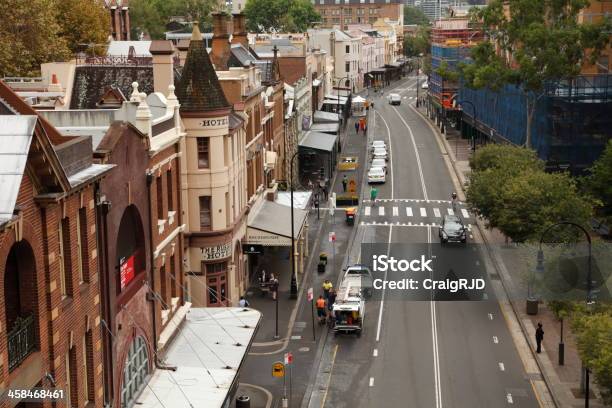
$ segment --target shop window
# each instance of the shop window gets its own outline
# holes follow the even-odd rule
[[[142,336],[138,336],[133,339],[124,363],[123,374],[123,379],[121,391],[121,408],[131,407],[138,396],[146,385],[146,381],[149,373],[149,364],[148,353],[145,340]]]
[[[204,231],[212,229],[211,210],[211,196],[199,196],[200,214],[200,230]]]
[[[209,138],[203,137],[198,137],[197,140],[198,164],[198,168],[203,169],[210,167],[209,158]]]

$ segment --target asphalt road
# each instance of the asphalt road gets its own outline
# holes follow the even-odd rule
[[[494,300],[450,302],[398,300],[387,294],[367,302],[364,333],[360,338],[348,335],[328,336],[326,348],[333,350],[333,364],[328,389],[322,405],[328,407],[394,407],[399,406],[424,408],[461,407],[538,407],[538,402],[515,347],[498,303]],[[375,139],[387,140],[391,153],[387,182],[379,188],[378,201],[373,205],[366,200],[362,204],[356,244],[351,247],[349,257],[354,263],[362,257],[359,243],[438,244],[436,225],[451,206],[448,200],[455,188],[432,129],[409,105],[414,103],[416,78],[412,77],[393,86],[405,97],[400,106],[391,106],[382,98],[375,99],[376,114],[369,125]],[[484,268],[485,262],[479,260],[481,250],[474,246],[475,267]],[[462,208],[457,210],[467,225],[475,221]],[[385,97],[392,91],[385,89]],[[483,274],[492,273],[483,269]]]

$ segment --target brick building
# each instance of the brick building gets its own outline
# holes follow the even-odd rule
[[[129,7],[128,0],[105,0],[105,5],[109,12],[112,39],[121,41],[130,40],[130,26]]]
[[[329,28],[338,28],[341,30],[346,30],[349,24],[373,24],[378,19],[387,19],[403,24],[403,12],[404,0],[369,0],[366,2],[363,0],[313,0],[316,11],[321,15],[322,23],[322,27]]]
[[[64,137],[4,84],[0,82],[0,182],[3,187],[3,197],[0,202],[0,284],[3,289],[0,305],[0,324],[2,331],[0,338],[0,378],[3,388],[10,388],[57,387],[65,390],[68,403],[72,407],[103,406],[100,300],[95,200],[103,176],[114,166],[93,164],[91,137]],[[27,406],[31,404],[4,398],[1,406]]]

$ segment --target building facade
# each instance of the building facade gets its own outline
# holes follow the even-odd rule
[[[350,82],[349,88],[354,92],[358,92],[361,89],[359,84],[363,84],[363,74],[360,67],[361,51],[361,38],[352,36],[338,29],[308,29],[309,41],[309,47],[324,50],[333,58],[334,67],[333,72],[332,87],[338,86],[345,87],[345,80]]]
[[[128,0],[105,0],[105,5],[109,12],[110,20],[111,35],[113,40],[119,40],[121,41],[130,40],[130,28],[129,5]]]
[[[349,24],[373,24],[378,18],[386,18],[403,24],[403,10],[404,4],[403,0],[368,0],[367,2],[363,0],[313,0],[314,7],[321,16],[322,20],[322,27],[329,28],[338,28],[341,30],[347,30]]]

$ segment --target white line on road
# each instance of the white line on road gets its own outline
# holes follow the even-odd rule
[[[434,211],[434,215],[436,218],[440,218],[441,217],[440,210],[438,208],[434,208],[433,211]]]
[[[386,284],[383,288],[381,297],[377,327],[376,338],[376,342],[380,342],[380,337],[382,321],[383,310],[384,306],[385,294]],[[388,256],[390,252],[390,247],[393,227],[392,224],[389,228],[387,255]],[[387,281],[387,269],[384,273],[383,281]]]
[[[397,206],[394,206],[393,209],[393,216],[398,216],[399,214],[399,210]]]
[[[412,208],[410,207],[406,207],[406,213],[408,217],[412,217],[413,215]]]
[[[505,366],[503,362],[499,362],[499,364],[498,362],[499,368],[501,371],[505,371]]]
[[[449,208],[447,209],[448,215],[454,215],[454,210],[452,208]]]
[[[494,344],[498,344],[499,342],[498,338],[497,336],[493,336],[493,340]]]
[[[492,313],[488,313],[488,316],[490,320],[493,320],[493,314]]]
[[[436,307],[436,302],[432,299],[430,302],[432,330],[432,340],[434,363],[434,370],[436,408],[442,408],[442,395],[441,391],[440,368],[439,364],[438,341]],[[431,227],[427,227],[427,241],[429,245],[428,248],[429,255],[431,256],[432,231]],[[433,272],[430,272],[430,277],[433,277]],[[433,290],[432,292],[432,298],[433,296]]]
[[[513,404],[513,399],[511,394],[509,392],[506,397],[507,397],[507,401],[509,404]]]
[[[393,108],[400,119],[407,128],[408,129],[413,146],[416,157],[417,164],[419,172],[420,179],[423,192],[424,199],[428,201],[428,197],[422,167],[420,157],[412,129],[410,127],[401,115],[398,109],[394,105]]]
[[[373,387],[374,385],[374,378],[372,377],[370,377],[369,384],[370,387]]]
[[[371,211],[371,207],[367,206],[366,205],[364,215],[366,216],[370,216]]]
[[[373,352],[373,356],[376,357],[378,356],[378,349],[374,349]]]
[[[426,217],[427,215],[426,208],[420,208],[420,214],[422,217]]]
[[[384,207],[380,206],[382,207],[379,207],[379,216],[384,216],[385,214],[385,212]]]
[[[465,209],[461,209],[462,214],[464,218],[469,218],[470,216],[467,210]]]

